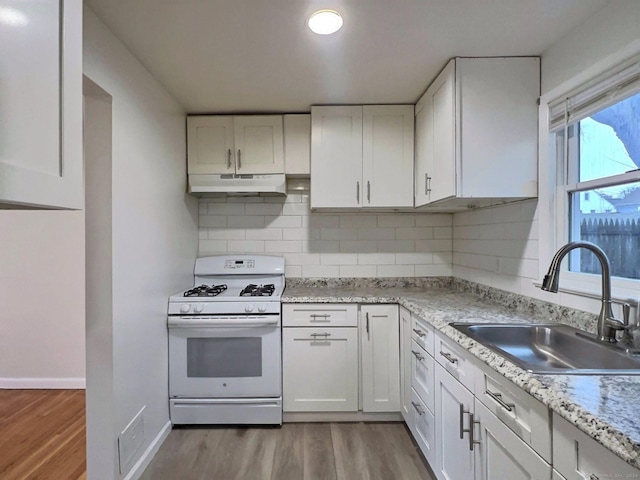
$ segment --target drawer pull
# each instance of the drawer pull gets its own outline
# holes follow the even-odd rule
[[[328,333],[313,333],[309,335],[315,339],[317,337],[329,337],[331,334],[327,332]]]
[[[312,314],[310,315],[311,319],[310,322],[330,322],[330,320],[329,320],[331,316],[330,314]]]
[[[425,413],[424,412],[420,407],[419,404],[415,403],[416,402],[411,402],[412,405],[419,415],[421,416]]]
[[[443,351],[438,352],[444,357],[451,363],[454,364],[458,362],[458,359],[456,358],[451,356],[451,354]]]
[[[511,412],[515,408],[515,404],[511,403],[506,403],[502,398],[502,394],[500,393],[496,393],[489,391],[491,390],[486,390],[485,393],[489,396],[503,408],[508,411]]]
[[[413,333],[414,331],[419,337],[423,338],[427,335],[421,330],[417,329],[413,329]]]
[[[412,350],[411,353],[415,356],[418,361],[420,361],[424,360],[424,358],[421,354],[417,352]]]

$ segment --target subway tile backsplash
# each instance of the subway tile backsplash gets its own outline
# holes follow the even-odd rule
[[[219,196],[200,199],[199,218],[199,255],[254,253],[281,255],[285,258],[287,276],[308,278],[323,277],[385,277],[448,276],[452,274],[452,242],[453,216],[449,214],[405,213],[327,213],[310,211],[308,181],[297,181],[296,186],[304,190],[291,190],[286,197],[249,197]]]

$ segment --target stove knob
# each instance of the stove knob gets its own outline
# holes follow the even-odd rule
[[[190,308],[190,305],[188,304],[183,304],[180,309],[181,313],[185,313],[189,312]]]
[[[264,305],[259,305],[258,308],[258,312],[262,313],[266,312],[266,305],[262,304]]]
[[[245,307],[245,311],[246,313],[250,313],[253,312],[254,309],[254,305],[252,304],[247,304]]]
[[[201,313],[203,310],[203,305],[201,304],[196,304],[194,308],[194,311],[197,313]]]

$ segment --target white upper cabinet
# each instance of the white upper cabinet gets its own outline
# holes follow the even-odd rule
[[[267,174],[284,173],[284,156],[283,123],[281,115],[252,115],[248,116],[188,116],[187,121],[188,159],[188,174]]]
[[[367,191],[362,204],[368,207],[394,207],[412,206],[413,198],[413,188],[414,134],[414,115],[412,106],[403,105],[393,106],[363,106],[363,185]]]
[[[82,136],[82,2],[78,0],[41,2],[8,2],[17,7],[15,23],[0,26],[0,69],[2,73],[0,87],[0,203],[29,206],[80,209],[84,203]]]
[[[285,156],[285,172],[287,175],[308,177],[310,174],[310,155],[311,133],[311,118],[309,114],[288,114],[284,116],[284,134]]]
[[[538,57],[499,57],[495,58],[457,58],[450,61],[416,105],[416,189],[415,206],[431,205],[459,209],[537,196],[537,101],[540,91],[540,63]]]
[[[360,207],[362,203],[362,107],[358,106],[320,107],[313,106],[311,110],[312,119],[311,128],[311,208],[334,207]]]
[[[323,106],[312,107],[311,180],[311,208],[400,208],[413,206],[413,106]]]

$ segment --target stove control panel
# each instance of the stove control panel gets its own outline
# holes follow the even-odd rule
[[[253,269],[255,266],[255,260],[235,260],[231,259],[229,260],[225,260],[224,268],[227,269],[239,270],[240,269],[244,270],[249,269]]]

